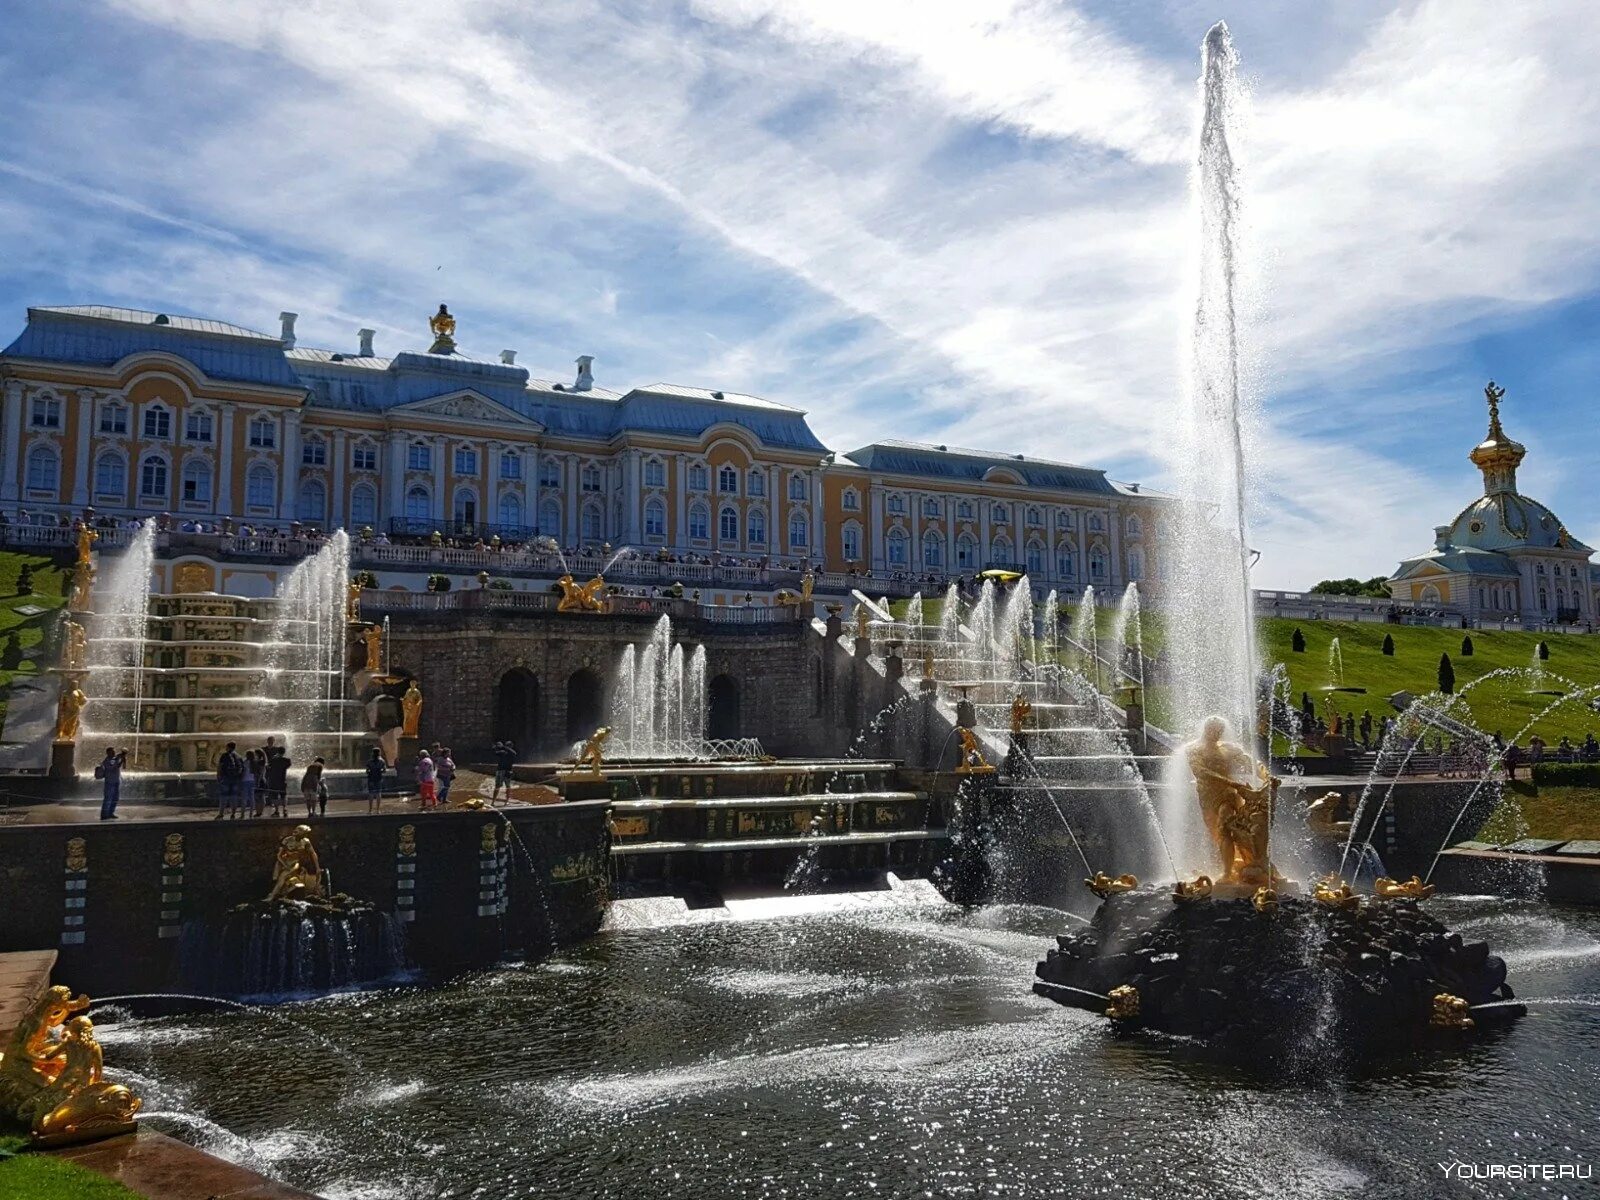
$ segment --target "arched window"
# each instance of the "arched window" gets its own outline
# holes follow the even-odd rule
[[[1063,544],[1057,547],[1055,556],[1056,560],[1056,574],[1058,579],[1067,580],[1074,578],[1075,574],[1075,557],[1070,546]]]
[[[142,434],[145,439],[168,439],[171,435],[172,414],[170,409],[157,402],[146,409],[143,416]]]
[[[859,525],[853,521],[846,524],[843,528],[841,538],[841,547],[843,558],[849,563],[859,562],[861,558],[861,530]]]
[[[890,530],[887,536],[887,559],[890,566],[897,567],[904,567],[907,563],[908,551],[908,534],[902,529],[896,528]]]
[[[978,548],[977,543],[970,535],[964,534],[957,539],[956,548],[956,565],[958,569],[968,570],[976,568]]]
[[[358,529],[375,524],[377,520],[377,501],[376,490],[369,484],[360,484],[352,490],[350,505],[350,524]]]
[[[644,463],[643,473],[645,486],[659,488],[665,486],[665,466],[661,459],[651,458]]]
[[[107,452],[100,455],[95,464],[95,492],[100,495],[122,497],[126,490],[126,474],[124,460],[120,455],[112,452]]]
[[[726,542],[736,542],[738,538],[738,517],[737,510],[730,505],[721,508],[719,515],[719,540]]]
[[[274,503],[276,492],[275,477],[272,468],[264,463],[257,463],[250,468],[247,475],[246,500],[247,506],[253,509],[270,509]]]
[[[708,472],[705,464],[695,463],[688,468],[688,489],[694,491],[708,491]]]
[[[181,497],[184,502],[197,504],[210,503],[212,490],[212,473],[209,464],[202,460],[191,459],[184,464],[181,479]]]
[[[471,488],[458,488],[453,495],[452,514],[453,520],[458,527],[475,527],[478,521],[477,492]]]
[[[1549,607],[1548,593],[1546,589],[1541,588],[1538,593],[1538,606],[1541,613],[1548,613]],[[1424,600],[1426,600],[1426,589],[1424,595]]]
[[[765,475],[761,467],[752,467],[748,475],[747,494],[752,497],[764,497],[766,493],[765,486]]]
[[[297,514],[300,521],[321,522],[326,518],[326,489],[322,482],[316,479],[308,479],[301,482],[298,495]]]
[[[1106,554],[1104,548],[1099,545],[1091,549],[1089,557],[1090,577],[1092,582],[1103,582],[1106,577]]]
[[[733,466],[725,465],[718,470],[718,492],[724,494],[737,494],[739,489],[739,473]]]
[[[553,498],[546,498],[540,505],[538,511],[538,532],[547,536],[560,537],[562,529],[561,510],[559,502]]]
[[[923,566],[930,568],[940,568],[943,564],[943,538],[932,530],[923,535],[922,546]]]
[[[302,465],[319,467],[327,464],[327,441],[319,435],[310,435],[302,442],[301,461]]]
[[[689,508],[689,537],[694,540],[709,540],[709,513],[704,504],[696,503]]]
[[[427,488],[420,485],[413,485],[407,492],[405,498],[405,518],[409,521],[420,522],[428,520],[431,514],[431,497]]]
[[[859,511],[860,503],[859,493],[853,488],[849,488],[844,491],[842,499],[842,507],[844,511]]]
[[[1438,588],[1432,584],[1427,584],[1421,590],[1419,598],[1422,603],[1429,604],[1439,604],[1441,600],[1441,596]]]
[[[666,512],[665,505],[659,500],[653,499],[646,503],[644,514],[644,529],[647,537],[665,537]]]
[[[791,515],[789,521],[789,546],[791,551],[807,548],[809,539],[809,522],[803,513],[796,512]]]
[[[53,493],[58,490],[59,480],[59,459],[54,447],[41,445],[33,448],[29,453],[27,459],[27,488],[31,491],[47,491]]]
[[[1130,515],[1127,519],[1126,524],[1127,536],[1134,539],[1142,537],[1142,523],[1140,519],[1137,515]]]
[[[1013,547],[1009,537],[1002,535],[994,540],[991,547],[991,558],[996,563],[1009,565],[1014,563],[1014,556]]]
[[[499,497],[497,513],[497,522],[503,529],[512,530],[520,529],[523,524],[523,508],[521,500],[515,493],[505,492]]]
[[[1142,551],[1137,548],[1131,548],[1128,552],[1127,559],[1129,579],[1135,581],[1142,579],[1144,574],[1144,559]]]
[[[581,537],[587,541],[594,542],[603,541],[605,536],[603,509],[597,504],[590,504],[582,511]]]
[[[1042,575],[1044,568],[1044,547],[1039,542],[1030,540],[1026,545],[1025,554],[1025,570],[1031,575]]]
[[[790,501],[803,502],[807,497],[807,480],[803,474],[797,472],[790,475],[789,484],[789,497]]]
[[[164,459],[156,455],[149,455],[143,459],[140,472],[140,496],[150,498],[166,498],[168,494],[168,466]]]
[[[763,546],[767,543],[766,520],[765,512],[758,509],[749,513],[747,521],[747,530],[749,543],[753,546]]]
[[[504,450],[499,456],[499,475],[502,480],[520,480],[523,476],[523,460],[520,452],[513,450]]]

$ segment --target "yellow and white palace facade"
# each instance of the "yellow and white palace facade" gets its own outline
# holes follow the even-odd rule
[[[145,518],[280,531],[295,525],[408,536],[517,541],[547,535],[563,547],[630,546],[645,552],[805,564],[827,572],[950,577],[1008,565],[1070,598],[1091,584],[1098,592],[1159,585],[1158,533],[1170,500],[1088,467],[892,440],[834,453],[817,438],[800,409],[750,395],[659,383],[617,392],[595,385],[587,356],[571,383],[534,378],[508,351],[491,361],[462,355],[447,336],[427,350],[378,355],[365,329],[348,352],[299,346],[288,312],[277,335],[209,319],[99,306],[29,308],[25,327],[0,355],[0,509],[10,521],[57,522],[93,510],[97,517]]]

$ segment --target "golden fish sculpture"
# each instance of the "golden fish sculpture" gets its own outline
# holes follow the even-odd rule
[[[1313,898],[1319,903],[1329,907],[1349,911],[1359,907],[1359,897],[1352,890],[1349,885],[1336,875],[1329,875],[1318,881],[1313,888]]]
[[[1175,883],[1173,891],[1173,897],[1175,901],[1189,902],[1210,897],[1213,891],[1213,881],[1208,875],[1198,875],[1195,880],[1187,882],[1180,880]]]
[[[1454,1030],[1471,1030],[1476,1023],[1470,1016],[1470,1006],[1466,1000],[1448,993],[1438,993],[1433,1000],[1429,1024],[1435,1028]]]
[[[1125,873],[1115,878],[1110,877],[1103,871],[1099,871],[1091,878],[1085,879],[1084,883],[1094,894],[1103,899],[1111,895],[1129,891],[1138,886],[1139,881],[1135,875]]]
[[[1434,886],[1423,882],[1417,875],[1413,875],[1408,881],[1402,882],[1386,877],[1380,877],[1375,880],[1373,886],[1373,894],[1383,898],[1420,900],[1430,898],[1436,890]]]

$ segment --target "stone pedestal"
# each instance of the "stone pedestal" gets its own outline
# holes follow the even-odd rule
[[[956,703],[956,723],[960,726],[971,729],[977,725],[975,705],[968,697],[962,696]]]
[[[52,743],[49,771],[49,777],[53,779],[69,780],[76,779],[75,755],[76,747],[75,743],[66,741],[56,741]]]
[[[898,681],[904,674],[904,660],[897,654],[892,654],[885,660],[886,678],[891,683]]]
[[[403,767],[408,768],[414,765],[422,746],[420,737],[401,734],[397,741],[397,756],[394,765],[398,768]]]
[[[865,662],[871,651],[871,639],[867,637],[860,637],[858,636],[854,638],[854,649],[856,657],[860,662]]]

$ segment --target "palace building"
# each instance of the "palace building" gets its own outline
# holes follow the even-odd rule
[[[1403,561],[1388,583],[1394,599],[1428,608],[1453,610],[1472,624],[1503,622],[1534,626],[1556,624],[1593,626],[1600,611],[1600,566],[1592,563],[1593,550],[1573,536],[1549,508],[1517,491],[1516,470],[1526,456],[1526,448],[1504,434],[1498,405],[1505,392],[1491,381],[1486,389],[1489,411],[1488,436],[1469,453],[1483,474],[1484,492],[1448,524],[1436,528],[1433,550]]]
[[[1090,583],[1098,590],[1160,581],[1155,541],[1169,497],[1110,480],[1102,470],[1024,457],[885,440],[842,454],[823,446],[799,409],[755,396],[665,383],[612,391],[595,383],[592,357],[580,357],[571,383],[534,378],[509,349],[494,359],[471,358],[456,347],[454,321],[441,304],[430,348],[379,355],[372,330],[359,330],[353,350],[314,349],[296,344],[294,313],[283,313],[278,336],[216,320],[101,306],[33,307],[21,333],[0,355],[0,508],[12,519],[57,522],[93,509],[97,517],[136,518],[169,513],[171,520],[281,529],[291,525],[515,542],[546,535],[565,547],[609,544],[671,553],[804,562],[826,571],[951,576],[1011,565],[1068,596]]]

